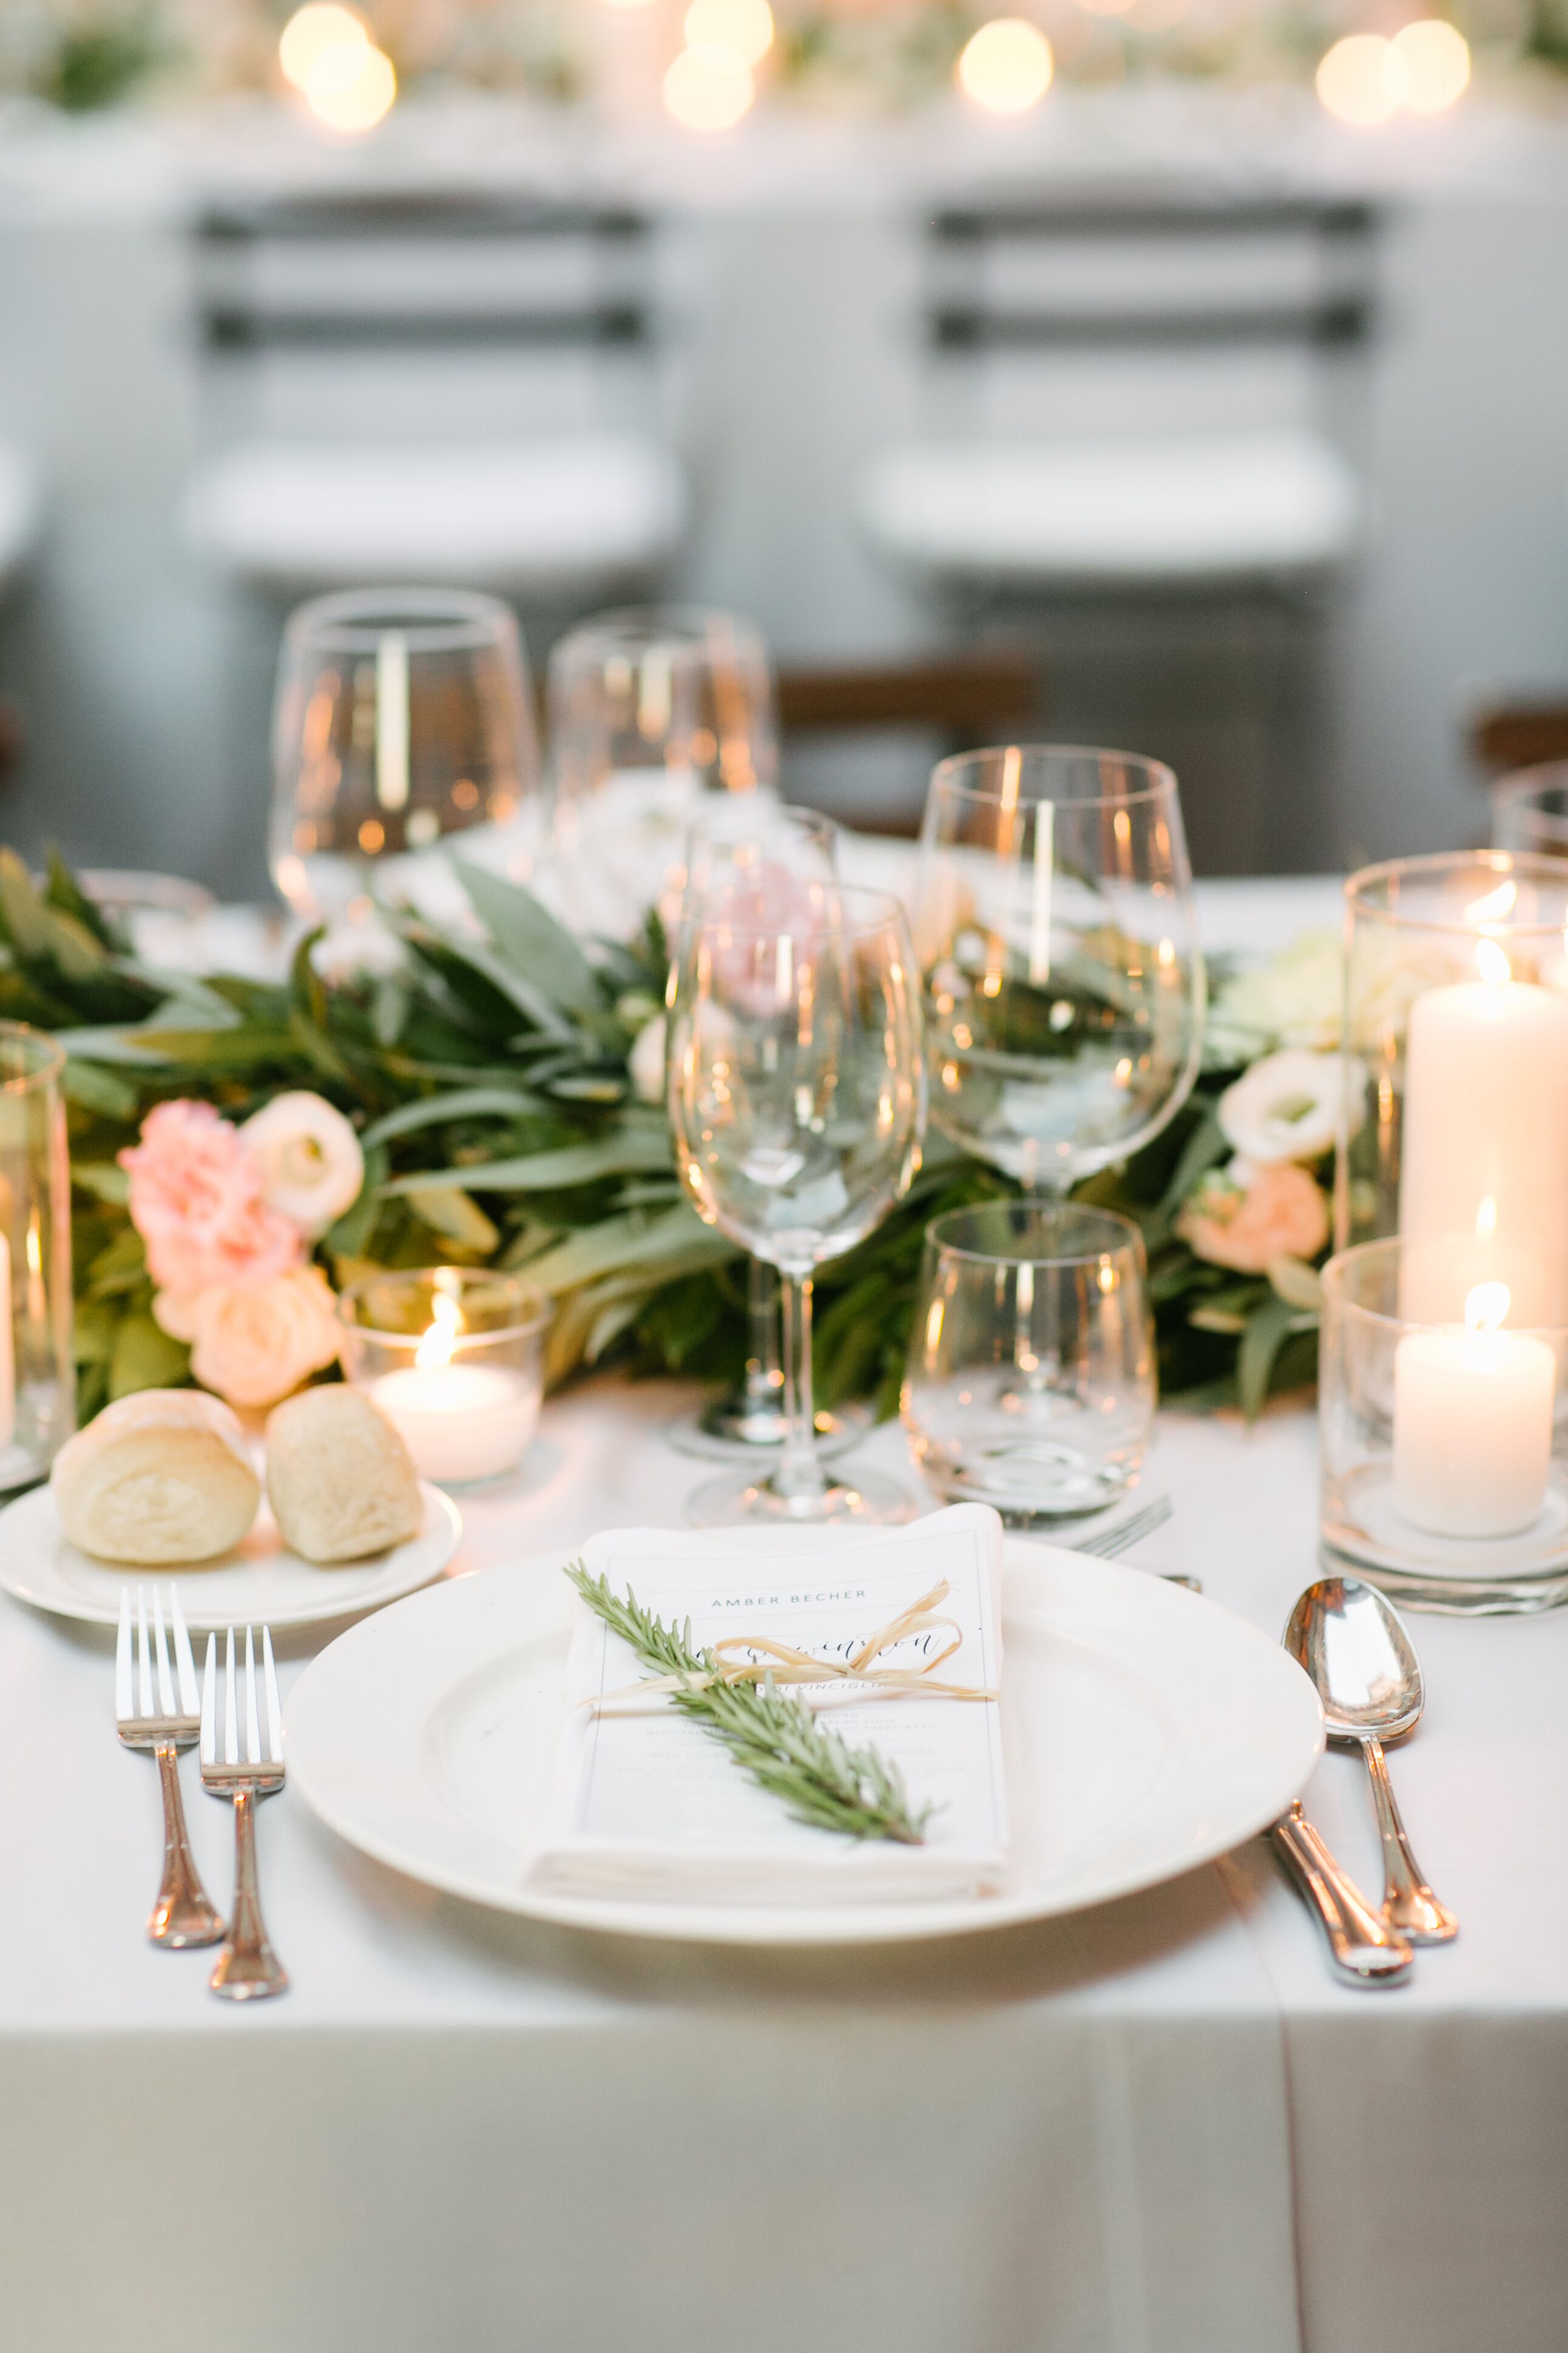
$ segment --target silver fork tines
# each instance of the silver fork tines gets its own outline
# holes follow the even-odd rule
[[[236,2001],[282,1992],[289,1980],[269,1945],[261,1912],[257,1874],[254,1815],[257,1799],[279,1790],[284,1784],[281,1717],[269,1630],[264,1627],[261,1635],[266,1732],[264,1740],[258,1699],[254,1630],[246,1629],[243,1757],[234,1629],[226,1632],[220,1711],[216,1634],[208,1633],[199,1720],[202,1780],[211,1795],[233,1800],[236,1820],[237,1874],[231,1928],[208,1983],[213,1992]]]
[[[199,1732],[197,1686],[194,1661],[176,1586],[169,1587],[169,1609],[174,1661],[172,1675],[160,1588],[152,1587],[152,1625],[149,1629],[148,1588],[137,1586],[133,1646],[131,1587],[122,1587],[116,1653],[115,1687],[116,1715],[121,1741],[131,1747],[153,1750],[158,1762],[163,1810],[164,1861],[163,1882],[148,1924],[148,1936],[156,1944],[174,1948],[212,1944],[225,1934],[225,1923],[205,1893],[189,1846],[178,1776],[177,1751],[195,1745]]]

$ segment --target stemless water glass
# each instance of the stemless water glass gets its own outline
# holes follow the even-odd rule
[[[907,1188],[918,1165],[925,1107],[919,993],[906,919],[899,902],[883,895],[804,881],[761,910],[745,890],[706,898],[684,925],[671,989],[668,1093],[678,1169],[701,1217],[779,1271],[783,1286],[787,1440],[767,1476],[728,1475],[700,1488],[688,1511],[694,1525],[762,1519],[805,1524],[909,1518],[913,1500],[892,1480],[829,1476],[816,1452],[811,1366],[811,1282],[816,1266],[846,1251],[872,1230]]]
[[[1062,1195],[1081,1176],[1130,1155],[1161,1131],[1189,1094],[1199,1065],[1205,992],[1176,780],[1159,762],[1089,748],[1009,745],[943,761],[933,772],[923,824],[914,901],[914,937],[924,979],[933,1121],[956,1141],[1032,1189]]]
[[[679,607],[643,607],[607,612],[560,639],[550,657],[547,724],[557,851],[584,922],[621,929],[670,882],[669,870],[704,796],[771,787],[776,776],[777,754],[771,670],[764,642],[753,625],[725,612]]]
[[[768,790],[712,798],[689,833],[679,869],[679,891],[672,890],[667,929],[678,954],[682,910],[718,892],[744,893],[760,916],[776,893],[801,880],[832,881],[837,876],[838,829],[832,820],[810,809],[782,807]],[[679,1451],[725,1459],[760,1448],[778,1448],[786,1438],[777,1278],[773,1269],[752,1257],[747,1268],[748,1351],[740,1385],[694,1414],[675,1422],[668,1434]],[[843,1444],[847,1435],[825,1413],[817,1416],[818,1440]]]
[[[1078,1204],[1025,1200],[986,1204],[948,1213],[929,1227],[901,1402],[902,1418],[926,1478],[942,1498],[989,1503],[1015,1525],[1096,1512],[1110,1504],[1138,1474],[1156,1409],[1153,1336],[1146,1293],[1143,1244],[1136,1226],[1120,1216]]]
[[[271,871],[279,893],[301,916],[339,918],[370,895],[375,877],[396,882],[397,861],[461,830],[510,825],[539,787],[539,761],[525,653],[515,618],[504,604],[476,593],[431,589],[354,591],[313,600],[294,611],[285,628],[274,706]]]

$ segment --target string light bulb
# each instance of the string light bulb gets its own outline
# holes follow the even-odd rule
[[[279,62],[286,80],[303,92],[311,71],[323,56],[334,47],[363,51],[370,47],[369,29],[354,11],[331,0],[312,0],[289,17],[279,39]]]
[[[1391,50],[1404,69],[1406,83],[1403,103],[1411,112],[1435,116],[1453,107],[1463,94],[1472,77],[1469,46],[1457,27],[1444,19],[1427,18],[1405,26],[1392,40]]]
[[[749,110],[756,94],[753,78],[748,64],[730,47],[708,44],[687,47],[673,61],[663,77],[663,99],[668,112],[686,129],[714,132],[732,127]]]
[[[769,0],[691,0],[683,26],[687,46],[691,48],[721,47],[729,50],[749,68],[757,66],[773,44],[775,26]]]
[[[1039,101],[1050,86],[1055,68],[1051,45],[1037,26],[1021,17],[996,18],[981,26],[966,44],[957,61],[956,79],[964,95],[987,111],[1008,114],[1026,112]]]

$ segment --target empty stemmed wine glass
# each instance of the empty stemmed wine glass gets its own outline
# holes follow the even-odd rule
[[[1199,1066],[1205,986],[1175,776],[1157,761],[1088,748],[1013,745],[965,754],[934,769],[922,828],[913,914],[924,985],[933,1122],[967,1149],[1035,1191],[1061,1196],[1082,1176],[1129,1156],[1160,1133],[1189,1094]]]
[[[721,610],[650,607],[605,612],[570,632],[552,650],[549,668],[548,718],[556,851],[567,893],[584,922],[604,930],[624,929],[665,886],[689,827],[709,797],[748,794],[775,782],[777,754],[771,669],[763,638],[752,624]]]
[[[509,826],[539,788],[539,762],[525,654],[514,616],[495,598],[463,591],[391,588],[327,596],[297,607],[285,628],[274,703],[272,731],[274,792],[270,848],[273,880],[290,908],[310,920],[365,913],[377,882],[398,879],[402,860],[461,830]]]
[[[1061,1198],[1078,1179],[1130,1156],[1163,1129],[1189,1094],[1199,1067],[1205,991],[1175,776],[1158,762],[1091,748],[1007,745],[942,762],[933,773],[922,832],[913,913],[924,983],[932,1121],[973,1154],[995,1165],[1033,1194]],[[1017,1284],[1011,1345],[997,1354],[994,1409],[1017,1436],[991,1449],[1037,1513],[1084,1508],[1077,1430],[1091,1400],[1054,1326],[1037,1329],[1032,1271]]]
[[[812,810],[784,807],[765,788],[742,795],[713,797],[687,837],[679,867],[672,871],[667,924],[673,953],[678,958],[683,908],[695,908],[718,891],[749,896],[759,913],[797,880],[833,881],[837,873],[838,829],[832,820]],[[779,1328],[779,1286],[775,1270],[753,1257],[747,1265],[748,1347],[740,1384],[671,1426],[668,1436],[679,1451],[729,1460],[783,1444],[786,1434]],[[824,1414],[817,1417],[818,1439],[842,1446],[850,1435]]]
[[[706,896],[684,922],[669,996],[668,1101],[678,1170],[700,1216],[781,1272],[784,1311],[786,1441],[766,1475],[731,1474],[706,1483],[692,1496],[688,1515],[697,1526],[754,1520],[803,1524],[907,1519],[913,1499],[893,1480],[828,1473],[816,1451],[811,1366],[811,1287],[816,1266],[847,1250],[875,1228],[907,1188],[917,1167],[926,1105],[919,988],[905,913],[889,896],[801,881],[763,901],[743,887]]]

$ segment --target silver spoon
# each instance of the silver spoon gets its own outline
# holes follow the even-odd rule
[[[1295,1604],[1284,1637],[1285,1646],[1313,1680],[1322,1702],[1329,1737],[1360,1746],[1369,1772],[1383,1848],[1385,1877],[1383,1917],[1413,1944],[1446,1942],[1458,1933],[1458,1922],[1433,1893],[1414,1859],[1390,1782],[1382,1742],[1400,1738],[1413,1730],[1424,1709],[1424,1686],[1420,1665],[1401,1619],[1380,1592],[1354,1578],[1328,1577],[1308,1586]]]

